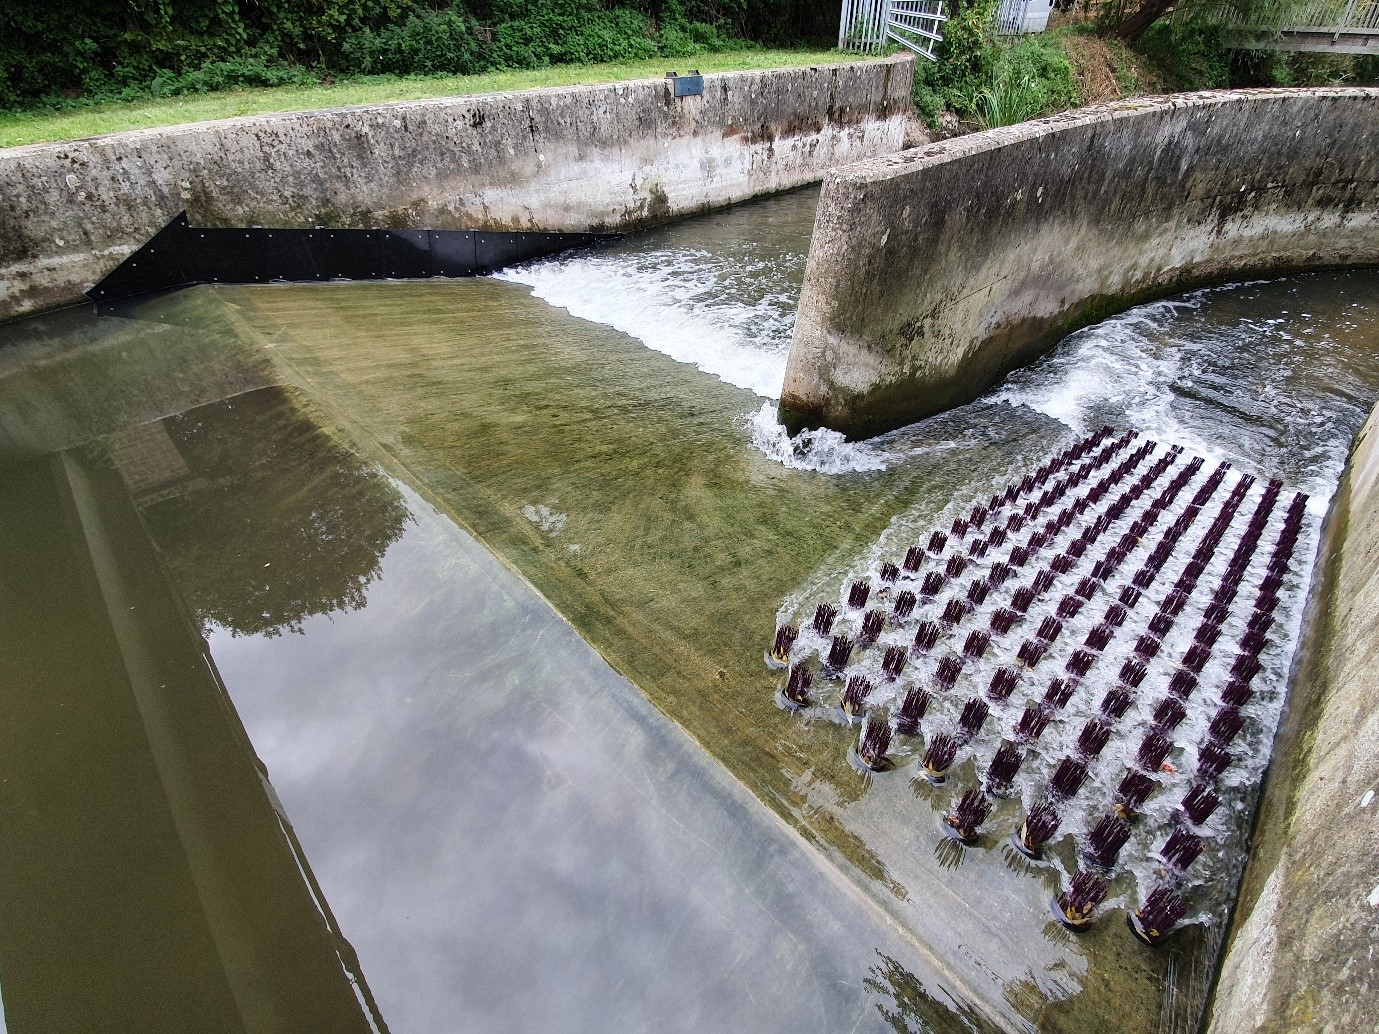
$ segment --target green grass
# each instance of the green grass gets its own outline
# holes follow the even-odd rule
[[[360,77],[330,84],[251,89],[77,108],[64,111],[0,111],[0,147],[78,139],[120,131],[199,122],[240,116],[545,87],[608,82],[662,76],[669,68],[683,73],[690,68],[714,72],[802,66],[860,60],[865,56],[835,51],[742,50],[682,59],[659,58],[624,63],[560,66],[540,69],[428,78]]]

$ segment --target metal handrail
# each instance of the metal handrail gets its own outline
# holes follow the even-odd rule
[[[942,39],[942,25],[948,20],[941,0],[843,0],[839,28],[839,48],[869,52],[880,52],[892,41],[930,60],[936,59],[935,47]]]
[[[1244,9],[1234,3],[1194,4],[1174,14],[1189,14],[1195,17],[1214,17],[1222,24],[1233,28],[1280,32],[1308,32],[1363,35],[1379,35],[1379,0],[1277,0],[1273,3],[1253,3]]]

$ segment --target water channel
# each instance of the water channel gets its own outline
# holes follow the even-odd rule
[[[1079,333],[978,403],[866,443],[823,432],[790,443],[772,417],[817,196],[809,189],[686,221],[590,251],[471,281],[189,289],[99,314],[73,309],[0,327],[1,663],[5,678],[0,990],[9,1029],[669,1030],[772,1029],[1193,1031],[1205,997],[1289,665],[1323,513],[1379,383],[1379,273],[1335,271],[1209,290],[1139,308]],[[1132,864],[1091,931],[1076,937],[1051,920],[1047,903],[1072,864],[1073,828],[1049,865],[1034,866],[993,839],[963,850],[940,836],[935,818],[975,770],[971,759],[940,789],[902,769],[868,778],[846,760],[857,729],[780,709],[763,655],[775,627],[1103,423],[1308,494],[1307,520],[1244,741],[1250,749],[1193,892],[1190,920],[1156,951],[1132,939],[1121,916],[1141,890]]]

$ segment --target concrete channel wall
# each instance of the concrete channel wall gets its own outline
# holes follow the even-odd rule
[[[973,400],[1013,369],[1037,357],[1074,329],[1148,299],[1223,279],[1311,267],[1379,263],[1379,88],[1222,91],[1118,102],[909,150],[841,169],[825,180],[780,405],[787,426],[826,425],[856,437],[869,436]]]
[[[677,99],[662,79],[242,118],[0,151],[0,319],[72,301],[185,208],[193,226],[342,227],[590,231],[628,230],[818,180],[832,168],[899,150],[909,120],[912,56],[827,66],[707,75],[702,96]]]
[[[1358,440],[1326,525],[1300,665],[1276,740],[1250,855],[1213,1004],[1209,1034],[1375,1030],[1379,1006],[1379,960],[1373,951],[1379,915],[1379,413],[1372,413]]]

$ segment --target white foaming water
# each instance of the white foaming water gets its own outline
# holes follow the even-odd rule
[[[849,442],[841,433],[825,428],[804,431],[792,438],[778,419],[775,404],[767,401],[749,420],[752,446],[763,454],[789,468],[831,474],[839,474],[882,470],[899,457],[877,442]]]
[[[689,249],[669,249],[627,254],[588,254],[536,262],[502,271],[497,277],[531,287],[534,295],[581,318],[610,326],[638,339],[652,349],[768,399],[779,398],[794,320],[795,297],[785,289],[746,301],[733,282],[756,271],[769,281],[772,270],[744,270],[706,252]]]
[[[978,772],[985,771],[1003,737],[1008,738],[1025,705],[1039,700],[1050,677],[1065,674],[1062,666],[1121,591],[1157,539],[1187,505],[1213,466],[1209,462],[1181,491],[1113,577],[1098,587],[1080,613],[1063,619],[1063,630],[1035,675],[1013,662],[1016,647],[1046,618],[1052,618],[1060,601],[1188,460],[1184,456],[1049,591],[1039,598],[1008,636],[994,636],[988,656],[966,662],[957,686],[946,692],[933,687],[938,661],[955,655],[969,630],[988,627],[990,614],[1008,602],[1015,588],[1060,550],[1108,504],[1114,493],[1054,539],[1030,566],[996,590],[933,651],[920,657],[907,649],[908,664],[899,682],[888,679],[879,666],[885,646],[907,647],[918,620],[935,619],[949,597],[961,596],[970,579],[983,580],[1021,535],[978,559],[936,599],[922,598],[907,623],[884,630],[876,647],[858,654],[848,671],[867,676],[875,687],[869,704],[893,710],[911,685],[934,688],[925,724],[925,741],[937,731],[956,733],[959,713],[969,699],[982,697],[993,673],[1002,664],[1019,673],[1019,686],[1007,702],[993,702],[985,733],[965,748]],[[1218,782],[1226,804],[1201,830],[1208,849],[1189,874],[1194,921],[1215,922],[1224,910],[1240,864],[1239,837],[1265,766],[1299,632],[1320,522],[1307,520],[1285,588],[1254,701],[1242,709],[1248,724],[1233,746],[1237,759]],[[1134,909],[1161,879],[1158,856],[1182,796],[1195,780],[1196,750],[1217,707],[1217,691],[1223,686],[1263,574],[1263,567],[1290,495],[1286,491],[1274,509],[1261,551],[1253,559],[1185,722],[1170,735],[1183,752],[1155,778],[1159,786],[1130,842],[1120,854],[1119,869],[1134,875],[1137,890],[1123,889],[1108,905]],[[1264,488],[1260,482],[1248,491],[1221,544],[1212,553],[1200,587],[1163,640],[1160,656],[1145,663],[1149,674],[1102,756],[1089,764],[1088,781],[1076,798],[1059,806],[1063,822],[1057,835],[1081,843],[1106,809],[1151,720],[1152,709],[1164,696],[1177,659],[1186,653],[1213,590]],[[1025,812],[1040,798],[1057,763],[1076,754],[1077,736],[1131,651],[1144,622],[1183,572],[1209,522],[1201,521],[1184,537],[1128,622],[1097,655],[1096,667],[1029,751],[1017,785]],[[877,574],[882,560],[900,561],[906,542],[926,542],[927,535],[893,526],[872,549],[823,583],[817,581],[786,599],[776,621],[800,627],[795,660],[824,656],[831,640],[807,627],[817,597],[835,600],[839,614],[832,632],[856,636],[862,612],[847,607],[848,585],[860,578],[878,587],[877,603],[888,610],[890,592],[917,587],[920,574],[904,573],[894,591],[885,589]],[[922,747],[901,742],[892,755],[901,767],[917,762]],[[1231,474],[1208,501],[1207,514],[1219,508],[1239,475]],[[938,528],[965,512],[967,503],[952,502],[932,523]],[[924,557],[924,570],[943,569],[943,558]],[[1142,472],[1165,448],[1161,445],[1136,468]],[[837,719],[836,707],[822,706],[817,717]],[[948,552],[964,550],[950,540]]]
[[[497,277],[531,287],[534,295],[581,318],[615,328],[639,340],[652,349],[768,400],[754,413],[743,417],[752,447],[787,468],[836,475],[883,470],[905,454],[878,442],[849,442],[842,434],[828,429],[807,430],[792,439],[777,417],[774,401],[779,398],[793,329],[798,284],[795,276],[803,256],[788,254],[774,261],[741,254],[718,254],[691,248],[658,248],[588,254],[540,261],[500,272]]]
[[[1181,352],[1163,347],[1161,337],[1165,325],[1180,311],[1193,308],[1194,298],[1144,305],[1070,336],[1057,351],[1033,367],[1012,374],[991,401],[1025,406],[1067,425],[1082,435],[1101,425],[1098,409],[1108,404],[1123,412],[1122,422],[1158,440],[1174,442],[1207,459],[1221,459],[1217,447],[1183,427],[1172,410],[1172,387],[1180,375]]]
[[[1227,461],[1244,471],[1272,477],[1279,444],[1257,434],[1257,424],[1273,421],[1288,424],[1292,433],[1308,426],[1307,445],[1289,442],[1289,451],[1307,452],[1307,462],[1297,465],[1295,486],[1309,494],[1308,510],[1315,518],[1324,515],[1349,451],[1350,433],[1338,430],[1334,415],[1317,412],[1315,398],[1300,398],[1287,387],[1289,357],[1278,354],[1303,343],[1282,327],[1279,319],[1250,319],[1230,328],[1202,324],[1198,315],[1212,303],[1212,296],[1258,286],[1259,282],[1204,289],[1185,296],[1141,306],[1071,335],[1056,351],[1033,366],[1011,375],[990,401],[1025,407],[1055,419],[1083,435],[1105,422],[1135,428],[1158,441],[1177,444],[1211,462]],[[1249,364],[1255,364],[1256,378],[1247,401],[1212,396],[1213,381],[1245,380]],[[1260,348],[1262,353],[1252,359],[1242,355],[1246,348]]]

